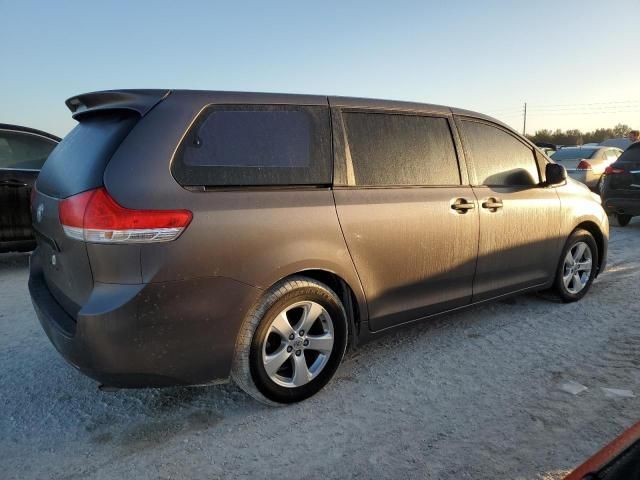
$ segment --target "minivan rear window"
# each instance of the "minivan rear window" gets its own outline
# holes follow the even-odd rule
[[[209,106],[200,114],[179,146],[172,164],[172,171],[177,181],[186,186],[254,186],[331,184],[332,170],[330,144],[329,113],[327,107],[283,105]]]
[[[140,115],[122,111],[117,111],[95,115],[81,119],[79,124],[68,134],[64,138],[52,152],[44,164],[38,177],[36,186],[39,191],[47,195],[59,198],[64,198],[102,185],[104,172],[107,164],[122,141],[138,121]]]

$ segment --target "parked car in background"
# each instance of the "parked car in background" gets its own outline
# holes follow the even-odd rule
[[[619,138],[613,138],[605,140],[599,144],[601,146],[615,147],[624,150],[631,145],[631,141],[626,137]]]
[[[604,207],[606,211],[616,216],[620,226],[626,226],[634,216],[640,216],[640,143],[635,143],[628,148],[618,159],[605,170],[601,193]]]
[[[617,147],[585,146],[581,147],[563,147],[551,155],[552,159],[562,165],[567,171],[569,176],[579,181],[594,190],[599,191],[601,178],[606,168],[618,158],[623,151]]]
[[[60,138],[42,131],[20,126],[5,124],[0,124],[0,253],[12,251],[29,251],[34,249],[36,243],[34,238],[31,224],[30,201],[31,190],[38,174],[47,157],[59,142]]]
[[[564,302],[580,301],[606,263],[609,224],[598,197],[573,180],[517,132],[490,117],[465,110],[426,104],[323,96],[195,91],[132,90],[89,93],[66,101],[79,123],[50,156],[37,180],[33,205],[38,246],[31,258],[29,288],[37,316],[53,344],[73,366],[110,387],[134,387],[218,383],[231,379],[255,398],[270,404],[301,401],[319,391],[333,376],[348,345],[370,340],[396,327],[505,296],[554,287]]]
[[[550,156],[556,151],[557,151],[558,147],[554,144],[542,142],[535,143],[535,145],[544,153],[548,156]]]

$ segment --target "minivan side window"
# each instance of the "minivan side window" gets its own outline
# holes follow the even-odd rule
[[[43,164],[51,152],[57,146],[56,142],[38,135],[8,130],[0,130],[0,168],[9,169],[40,170]]]
[[[477,184],[492,186],[530,186],[538,184],[540,179],[533,150],[512,135],[501,129],[488,124],[470,120],[461,120],[462,135],[466,153],[470,158],[472,167],[475,172]]]
[[[349,155],[352,161],[355,184],[359,186],[396,186],[409,185],[430,186],[460,185],[460,177],[456,154],[447,118],[402,114],[343,112]]]
[[[258,186],[331,184],[332,178],[331,143],[328,107],[285,105],[220,105],[207,107],[198,117],[179,146],[172,164],[172,173],[181,185],[228,186]]]

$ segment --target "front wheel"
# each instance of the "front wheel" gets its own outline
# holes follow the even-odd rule
[[[578,229],[571,234],[566,243],[562,254],[556,274],[554,288],[564,302],[573,302],[581,299],[588,291],[595,277],[598,263],[598,252],[596,243],[592,235],[586,230]]]
[[[337,369],[345,353],[348,333],[346,313],[336,293],[319,281],[297,275],[280,283],[269,290],[245,322],[239,335],[232,373],[233,380],[246,392],[261,402],[274,405],[301,401],[315,394],[327,384]]]

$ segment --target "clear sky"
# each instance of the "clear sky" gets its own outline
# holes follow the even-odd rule
[[[0,122],[14,123],[40,128],[63,136],[74,124],[63,100],[75,94],[95,90],[121,88],[179,88],[328,94],[409,100],[458,106],[491,114],[522,130],[522,103],[529,102],[528,132],[541,128],[578,128],[586,130],[622,122],[640,128],[640,4],[639,0],[579,1],[346,1],[226,1],[58,1],[0,0]]]

